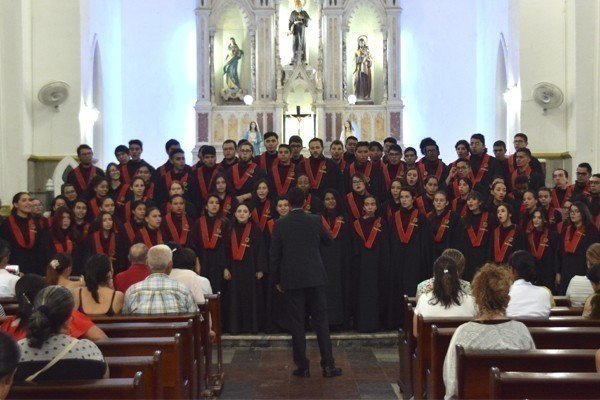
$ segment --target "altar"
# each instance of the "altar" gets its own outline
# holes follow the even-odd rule
[[[363,140],[382,140],[388,136],[396,137],[402,144],[402,110],[400,70],[400,0],[198,0],[196,10],[197,54],[196,149],[205,144],[219,144],[228,139],[239,140],[254,121],[260,133],[274,131],[280,135],[280,141],[287,143],[291,135],[299,134],[306,144],[313,137],[322,138],[327,149],[333,140],[352,134]]]

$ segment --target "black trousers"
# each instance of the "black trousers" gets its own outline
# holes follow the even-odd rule
[[[320,351],[322,367],[331,366],[335,365],[332,353],[332,347],[329,330],[325,286],[318,286],[307,288],[286,290],[288,313],[288,328],[292,336],[293,354],[294,361],[298,368],[305,369],[309,367],[309,362],[306,356],[306,347],[305,324],[307,310],[310,315],[312,324],[315,330]]]

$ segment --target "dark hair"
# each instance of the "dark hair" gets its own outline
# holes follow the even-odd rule
[[[129,147],[131,147],[133,145],[137,145],[141,148],[143,148],[143,144],[141,140],[137,139],[133,139],[128,142]]]
[[[215,155],[216,157],[216,148],[213,146],[209,145],[206,145],[202,146],[199,152],[202,156],[211,155]]]
[[[87,289],[89,290],[95,302],[99,303],[98,289],[100,285],[107,285],[109,278],[108,276],[111,271],[111,266],[110,259],[105,254],[94,254],[89,258],[85,264],[84,273],[85,284]]]
[[[143,200],[136,200],[132,202],[131,207],[131,208],[132,213],[138,206],[143,205],[147,207],[147,205],[145,201]]]
[[[343,149],[344,145],[343,142],[341,140],[335,139],[337,140],[333,140],[330,144],[330,150],[333,145],[341,145]]]
[[[11,251],[9,243],[3,239],[0,238],[0,261],[6,257],[9,257],[11,253]]]
[[[553,176],[555,172],[559,171],[563,171],[565,175],[566,178],[570,177],[569,176],[569,174],[567,170],[562,168],[557,168],[553,170],[552,175]]]
[[[270,131],[264,133],[263,138],[265,140],[271,137],[276,137],[274,138],[279,139],[279,137],[277,133]]]
[[[586,162],[585,162],[578,164],[578,168],[584,168],[589,172],[587,173],[592,174],[592,168],[590,164]]]
[[[283,144],[279,144],[278,149],[280,149],[284,148],[287,149],[291,154],[291,148],[288,144],[282,143]]]
[[[27,192],[19,192],[15,194],[12,199],[12,203],[14,206],[14,203],[18,203],[22,196],[25,195],[29,195],[29,193]]]
[[[185,154],[185,151],[183,149],[179,148],[175,148],[169,152],[169,158],[173,158],[175,155],[180,154]]]
[[[523,153],[530,158],[532,157],[532,153],[531,152],[528,148],[524,147],[525,148],[521,148],[515,151],[515,155],[520,152],[521,153]]]
[[[440,303],[446,308],[450,308],[453,304],[460,305],[462,291],[458,274],[456,262],[452,258],[445,256],[441,256],[434,262],[433,269],[434,278],[433,282],[432,299],[428,302],[433,305]]]
[[[296,135],[293,135],[289,138],[288,143],[290,144],[294,143],[298,143],[303,144],[302,138],[300,136]]]
[[[324,203],[325,196],[328,194],[332,194],[334,197],[336,201],[336,208],[334,212],[336,217],[337,216],[343,215],[343,205],[342,198],[340,194],[336,189],[333,189],[329,188],[331,189],[326,189],[323,193],[323,203]],[[328,212],[328,211],[324,205],[323,205],[323,209],[322,214],[324,214]]]
[[[51,237],[50,239],[55,238],[61,241],[70,235],[72,240],[78,239],[74,224],[74,220],[75,220],[73,212],[71,209],[65,206],[60,206],[53,215],[51,221],[52,221],[50,229]],[[68,214],[71,220],[71,224],[66,233],[62,231],[62,221],[64,213]]]
[[[34,303],[34,310],[29,319],[27,331],[27,338],[30,346],[36,348],[41,348],[43,344],[52,334],[59,333],[61,327],[68,319],[71,315],[74,307],[74,300],[71,292],[67,289],[56,285],[43,288],[36,297]]]
[[[116,157],[118,153],[124,153],[129,154],[130,152],[128,147],[124,145],[119,145],[115,148],[114,153],[114,154]]]
[[[389,137],[385,138],[383,142],[384,144],[388,143],[397,144],[397,139],[393,137]]]
[[[390,145],[388,149],[388,153],[393,150],[399,152],[401,156],[403,152],[401,146],[396,143],[394,143]]]
[[[359,141],[356,146],[356,150],[357,149],[361,147],[367,147],[368,150],[370,147],[370,145],[368,141]]]
[[[493,143],[493,147],[501,147],[505,149],[506,149],[506,144],[505,142],[501,140],[498,140]]]
[[[523,250],[518,250],[513,253],[509,258],[508,262],[509,266],[513,269],[515,274],[518,278],[523,279],[529,282],[534,282],[536,277],[536,266],[534,257],[528,252]]]
[[[345,140],[346,145],[350,140],[354,140],[358,142],[358,138],[354,136],[350,135],[352,136],[347,136]]]
[[[40,291],[47,286],[44,278],[36,274],[26,274],[16,282],[15,287],[16,298],[19,306],[17,314],[17,318],[19,318],[19,323],[17,329],[19,331],[26,331],[30,317],[33,311],[33,302],[39,292]]]
[[[439,147],[434,139],[428,137],[421,140],[419,147],[422,155],[425,155],[425,150],[427,146],[435,146],[437,151],[439,152]]]
[[[584,202],[580,201],[576,201],[572,203],[571,207],[576,206],[581,214],[582,218],[582,223],[585,227],[586,231],[588,231],[593,228],[594,222],[593,218],[590,212],[588,207]],[[570,218],[567,220],[570,225],[572,223],[571,222]]]
[[[254,185],[251,192],[252,200],[255,205],[261,201],[258,198],[257,191],[260,184],[264,183],[267,187],[268,192],[267,196],[270,192],[269,184],[267,180],[268,179],[262,178],[258,180],[257,180]]]
[[[587,279],[592,283],[597,285],[600,284],[600,264],[596,264],[588,268],[586,274]]]
[[[92,149],[89,145],[85,144],[82,144],[77,147],[76,152],[79,157],[81,150],[87,149],[88,150],[92,150]]]
[[[369,143],[369,149],[373,148],[374,147],[378,148],[379,150],[383,151],[383,148],[382,144],[377,141],[372,141],[370,142]]]
[[[454,147],[455,147],[455,150],[461,145],[465,146],[468,152],[470,153],[471,151],[470,147],[470,143],[467,141],[463,139],[458,141],[457,141]]]
[[[324,147],[324,144],[322,139],[316,137],[314,138],[313,138],[308,142],[310,147],[310,143],[315,142],[315,141],[320,143],[321,147]]]
[[[471,136],[471,139],[479,140],[482,144],[483,145],[485,146],[485,137],[480,133],[476,133]]]
[[[253,152],[254,150],[254,145],[247,140],[243,139],[238,142],[238,146],[236,147],[240,148],[244,146],[249,146]]]
[[[8,376],[12,374],[16,370],[20,357],[20,352],[19,348],[16,343],[11,336],[4,332],[0,332],[0,347],[2,350],[0,353],[0,380],[4,380]]]
[[[435,179],[438,183],[439,184],[440,179],[435,175],[433,174],[429,174],[431,175],[428,175],[424,178],[422,183],[423,187],[432,179]]]
[[[304,193],[301,189],[297,187],[292,187],[289,191],[287,195],[289,199],[291,209],[292,208],[299,208],[303,207],[306,197]]]
[[[216,183],[219,178],[223,178],[226,184],[226,193],[227,195],[231,195],[233,191],[233,189],[230,184],[229,186],[228,180],[225,174],[221,172],[218,172],[214,177],[211,184],[209,189],[211,193],[217,193],[216,187]]]
[[[222,144],[223,147],[225,144],[229,144],[230,143],[234,145],[234,149],[237,149],[237,144],[234,140],[230,139],[225,140]]]
[[[114,166],[120,173],[120,170],[119,166],[115,163],[113,162],[109,162],[106,167],[106,177],[109,178],[109,170],[111,166]]]
[[[71,259],[70,255],[62,253],[56,253],[51,259],[49,263],[46,268],[46,272],[45,279],[47,285],[58,285],[59,276],[63,274],[65,270],[69,269],[71,266]]]
[[[412,151],[416,156],[417,154],[417,152],[415,148],[411,147],[406,147],[404,151],[404,155],[406,155],[407,152]]]
[[[65,190],[68,186],[69,187],[75,188],[75,185],[72,183],[66,182],[61,185],[61,195],[65,196],[64,195]]]
[[[169,152],[169,149],[174,146],[180,146],[180,142],[175,139],[169,139],[165,144],[165,151]]]
[[[173,268],[182,269],[194,270],[196,265],[196,255],[194,251],[189,248],[183,248],[173,253]]]
[[[173,204],[172,203],[174,199],[179,198],[183,199],[184,203],[184,206],[186,201],[184,196],[180,194],[176,194],[169,197],[169,203]]]
[[[509,218],[508,218],[510,221],[510,216],[513,216],[514,214],[513,207],[509,203],[503,202],[501,203],[500,203],[496,209],[497,210],[500,206],[505,207],[509,215]]]
[[[540,198],[539,197],[540,192],[547,192],[551,194],[552,192],[552,190],[547,187],[543,186],[545,187],[541,187],[537,190],[536,197],[536,198]]]
[[[53,198],[50,205],[50,210],[51,216],[54,216],[54,208],[58,200],[62,200],[66,203],[64,204],[68,204],[68,200],[67,199],[64,195],[60,194],[62,195],[58,195]]]

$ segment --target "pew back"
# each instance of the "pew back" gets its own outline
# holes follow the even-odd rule
[[[162,355],[160,351],[156,351],[153,356],[136,356],[114,357],[105,357],[112,378],[125,378],[133,376],[139,371],[142,372],[142,383],[145,387],[145,391],[151,396],[156,399],[160,399],[164,397],[163,390],[163,368]]]

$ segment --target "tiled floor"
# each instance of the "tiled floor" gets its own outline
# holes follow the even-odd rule
[[[324,379],[321,374],[318,349],[308,349],[308,356],[311,361],[311,378],[295,378],[291,373],[295,367],[292,361],[291,348],[240,348],[223,348],[225,379],[221,399],[397,399],[401,398],[396,383],[398,375],[398,360],[397,351],[393,348],[350,347],[346,348],[334,347],[334,355],[337,366],[343,369],[342,377]]]

